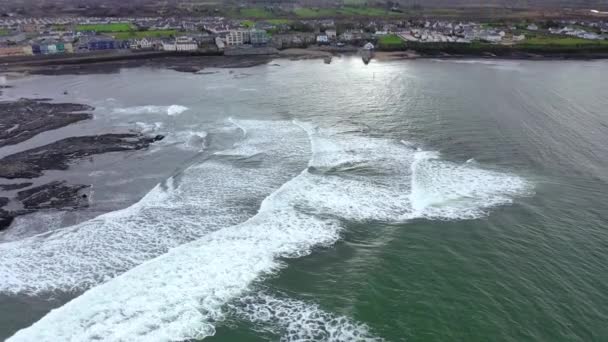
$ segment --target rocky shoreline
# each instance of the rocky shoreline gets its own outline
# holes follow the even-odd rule
[[[130,151],[145,149],[151,144],[162,139],[163,135],[149,136],[137,133],[111,133],[88,136],[69,137],[38,147],[8,155],[0,159],[0,223],[0,230],[8,228],[16,217],[40,210],[74,210],[87,207],[90,185],[84,184],[70,184],[68,180],[55,180],[39,185],[34,181],[23,181],[27,179],[38,179],[48,170],[67,170],[70,164],[94,155],[111,152]],[[84,120],[91,119],[93,107],[81,104],[65,103],[51,103],[45,100],[21,99],[16,101],[0,102],[0,112],[2,116],[0,124],[0,147],[11,146],[29,139],[40,133],[59,128]],[[21,180],[17,183],[4,183],[2,179],[8,182],[12,180]]]
[[[196,73],[208,68],[243,68],[266,64],[275,59],[287,58],[292,60],[307,59],[325,59],[329,56],[344,55],[356,55],[358,49],[351,47],[335,48],[314,48],[286,49],[264,54],[220,55],[216,53],[154,53],[108,54],[75,56],[65,57],[56,56],[25,59],[12,59],[8,58],[0,59],[0,72],[12,72],[47,75],[72,74],[88,74],[117,72],[123,68],[146,67],[164,68],[182,72]],[[421,50],[376,51],[378,56],[389,55],[393,59],[413,59],[417,58],[450,59],[468,59],[472,58],[495,59],[540,60],[577,60],[608,59],[608,52],[588,52],[582,51],[574,53],[534,53],[516,50],[503,51],[499,53],[466,51],[456,51],[436,49]]]

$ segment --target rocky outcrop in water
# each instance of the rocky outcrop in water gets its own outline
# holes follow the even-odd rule
[[[103,153],[140,150],[148,147],[151,143],[165,138],[160,135],[151,137],[140,134],[126,133],[124,134],[103,134],[91,136],[70,137],[39,147],[8,155],[0,159],[0,178],[13,179],[31,179],[39,177],[47,170],[67,170],[70,164],[80,159]],[[17,101],[0,102],[0,112],[2,116],[0,123],[0,147],[14,145],[27,140],[43,132],[59,128],[83,120],[91,119],[92,115],[86,112],[93,110],[91,106],[81,104],[61,103],[50,103],[48,99],[21,99]],[[30,182],[23,182],[0,185],[0,230],[8,228],[17,216],[41,210],[57,209],[62,210],[74,210],[89,206],[87,189],[91,186],[79,184],[70,184],[66,181],[53,181],[45,184]],[[13,201],[11,207],[6,207]]]
[[[0,190],[3,191],[8,191],[17,190],[29,187],[30,186],[34,184],[30,182],[25,182],[25,183],[5,184],[0,184]],[[1,208],[1,204],[0,206]]]
[[[7,228],[12,222],[14,218],[8,211],[1,209],[3,207],[10,202],[9,198],[5,197],[0,197],[0,231]]]
[[[31,99],[21,99],[17,101],[0,102],[0,113],[2,113],[2,119],[0,122],[0,147],[14,144],[25,141],[42,132],[59,128],[80,121],[92,118],[92,114],[83,112],[94,110],[94,108],[90,106],[82,104],[60,103],[50,103],[44,99],[35,100]]]
[[[0,159],[0,177],[9,179],[20,178],[35,178],[41,176],[44,170],[66,170],[70,162],[81,158],[97,154],[120,151],[137,150],[148,147],[150,143],[162,139],[162,136],[148,137],[142,135],[129,133],[127,134],[107,134],[94,136],[72,137],[61,140],[47,145],[10,155]]]
[[[88,185],[71,185],[64,181],[55,181],[50,183],[18,192],[17,198],[23,205],[24,209],[28,210],[51,209],[74,209],[88,207],[88,195],[80,192],[91,187]]]

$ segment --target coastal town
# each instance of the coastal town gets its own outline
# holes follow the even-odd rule
[[[530,48],[539,47],[608,47],[608,20],[572,19],[537,21],[506,21],[490,22],[438,19],[397,19],[390,17],[357,18],[348,20],[327,18],[295,19],[234,18],[214,16],[204,17],[56,17],[39,18],[13,16],[0,17],[0,57],[61,55],[66,54],[91,54],[103,52],[124,53],[147,51],[182,52],[234,55],[249,54],[270,54],[286,48],[314,48],[337,51],[362,48],[392,51],[440,45],[444,47],[454,45],[471,46]]]

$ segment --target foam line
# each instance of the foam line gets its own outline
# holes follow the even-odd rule
[[[166,114],[170,116],[176,116],[190,109],[189,108],[181,105],[174,105],[167,106],[157,106],[153,105],[141,106],[122,108],[118,108],[114,109],[113,114],[153,114],[162,113]]]
[[[42,341],[102,339],[116,341],[168,341],[201,338],[215,334],[215,323],[225,317],[225,304],[247,293],[251,283],[262,275],[275,272],[283,266],[279,258],[304,256],[321,246],[329,246],[339,239],[343,221],[361,222],[374,220],[396,222],[418,217],[463,218],[459,211],[467,210],[466,219],[485,214],[485,210],[477,209],[511,202],[512,197],[529,193],[529,184],[515,176],[442,162],[436,154],[420,152],[400,143],[342,131],[321,129],[300,123],[309,134],[313,152],[308,168],[282,186],[263,201],[257,214],[245,222],[208,233],[198,240],[173,248],[163,255],[138,266],[112,280],[93,288],[65,305],[53,311],[30,327],[16,333],[10,341]],[[277,134],[285,139],[276,146],[280,149],[290,149],[294,132],[278,134],[276,130],[289,130],[286,126],[273,126],[267,125],[267,134]],[[255,152],[260,149],[259,141],[254,139],[235,148],[240,151]]]
[[[11,293],[37,293],[55,291],[83,290],[109,279],[145,261],[165,253],[170,249],[203,236],[216,229],[237,224],[244,221],[255,214],[257,204],[304,166],[309,158],[308,137],[302,130],[288,123],[278,122],[240,121],[239,125],[247,127],[248,135],[232,149],[224,153],[243,158],[248,156],[248,148],[255,148],[258,162],[252,166],[235,166],[233,161],[221,155],[214,156],[205,163],[188,168],[179,176],[179,183],[173,179],[157,186],[137,203],[126,209],[109,213],[75,226],[20,240],[0,244],[0,292]],[[286,146],[279,143],[288,137],[292,143]]]
[[[262,292],[257,294],[246,295],[229,304],[229,308],[236,316],[254,323],[257,329],[267,331],[280,336],[280,341],[284,342],[301,341],[325,341],[330,342],[357,341],[374,342],[384,340],[373,335],[365,324],[356,322],[347,317],[333,314],[323,310],[317,305],[290,298],[272,296]]]

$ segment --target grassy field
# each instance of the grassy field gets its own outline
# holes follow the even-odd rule
[[[116,23],[114,24],[91,24],[77,25],[76,28],[77,31],[86,31],[107,32],[124,32],[133,30],[132,24],[124,23]]]
[[[274,25],[278,25],[289,24],[293,23],[293,20],[287,19],[266,19],[268,20],[264,20],[264,21]]]
[[[368,17],[395,16],[401,15],[401,13],[388,11],[385,9],[376,7],[372,7],[362,6],[364,7],[346,6],[348,7],[336,8],[299,8],[294,10],[295,15],[301,18],[312,18],[335,17],[355,16]]]
[[[398,49],[404,46],[404,42],[401,38],[396,35],[384,35],[386,36],[381,36],[378,41],[379,46],[381,49],[385,49],[389,50]]]
[[[591,40],[568,36],[535,34],[536,35],[526,35],[526,39],[520,42],[518,45],[527,46],[545,46],[568,47],[575,47],[598,46],[602,45],[604,46],[608,46],[608,41],[604,40]]]
[[[298,17],[303,18],[312,18],[327,17],[336,16],[338,12],[338,9],[326,8],[316,8],[318,9],[310,8],[298,8],[293,11]]]
[[[9,35],[10,32],[6,29],[0,29],[0,36],[4,36]]]
[[[255,22],[251,20],[244,20],[240,22],[242,23],[241,24],[246,27],[249,28],[251,28],[255,26]]]
[[[343,3],[348,6],[363,6],[367,4],[367,0],[344,0]]]
[[[241,16],[245,18],[269,18],[273,16],[272,13],[264,9],[260,8],[254,8],[243,8],[239,10],[240,17]]]
[[[125,40],[130,39],[153,38],[158,38],[176,36],[178,32],[175,30],[151,30],[147,31],[136,31],[118,32],[112,35],[117,39]]]

